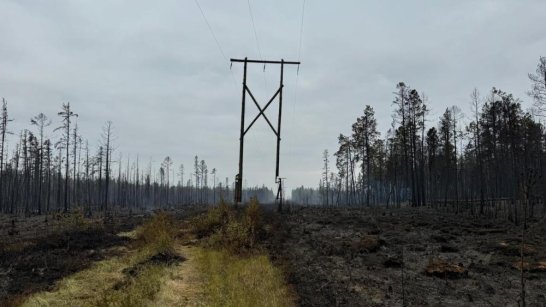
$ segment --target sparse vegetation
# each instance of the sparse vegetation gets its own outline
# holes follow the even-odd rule
[[[79,272],[60,281],[53,291],[47,291],[34,294],[25,302],[23,306],[92,306],[148,306],[160,289],[168,272],[167,268],[183,259],[175,253],[174,247],[176,239],[176,227],[173,219],[165,213],[159,212],[134,231],[136,239],[131,250],[124,249],[120,250],[121,254],[96,263],[88,269]]]
[[[167,264],[150,264],[139,269],[137,273],[133,276],[125,276],[123,282],[114,284],[114,286],[101,293],[100,297],[93,303],[97,306],[135,307],[152,305],[153,299],[160,289],[167,273]]]
[[[261,207],[254,197],[247,206],[238,210],[222,201],[218,206],[210,208],[208,212],[197,218],[192,223],[194,233],[201,236],[208,233],[208,237],[202,237],[202,247],[199,251],[198,258],[198,266],[205,278],[205,295],[207,302],[210,306],[291,306],[295,304],[295,296],[286,285],[282,271],[274,266],[264,249],[258,244],[265,233]]]
[[[244,254],[256,250],[259,237],[263,232],[261,210],[257,200],[254,197],[247,206],[242,210],[237,210],[234,206],[229,206],[226,202],[222,200],[219,205],[209,209],[207,213],[194,219],[192,225],[194,233],[199,237],[206,237],[203,244],[210,248],[223,249],[236,254]]]
[[[430,257],[427,265],[425,269],[426,274],[436,276],[438,277],[455,278],[461,277],[468,273],[463,264],[462,263],[458,263],[441,258],[437,257]]]
[[[170,254],[174,253],[174,247],[177,229],[174,219],[164,212],[158,212],[149,220],[136,230],[136,238],[142,248],[140,248],[146,250],[150,255],[161,254]]]
[[[198,256],[199,269],[205,276],[205,297],[209,306],[238,306],[242,307],[261,306],[295,306],[294,295],[286,285],[282,272],[272,264],[267,255],[259,254],[243,257],[231,254],[223,250],[202,249]]]
[[[184,250],[178,237],[188,237],[179,233],[183,227],[175,217],[165,212],[158,212],[133,231],[119,234],[123,237],[132,240],[129,245],[113,249],[109,258],[97,262],[89,267],[58,281],[52,289],[24,296],[15,297],[10,300],[12,305],[35,306],[152,306],[158,302],[180,305],[189,300],[176,297],[176,279],[185,280],[186,276],[179,273],[173,265],[186,261],[180,251]],[[249,205],[238,210],[224,202],[191,220],[191,232],[201,234],[201,246],[195,247],[188,254],[193,258],[192,262],[199,281],[192,286],[200,288],[185,292],[195,296],[199,293],[203,293],[203,297],[199,297],[200,303],[206,306],[294,306],[294,294],[285,283],[283,272],[273,265],[265,251],[259,247],[259,240],[263,234],[263,220],[261,210],[257,201],[253,200]],[[180,272],[188,272],[187,268]]]

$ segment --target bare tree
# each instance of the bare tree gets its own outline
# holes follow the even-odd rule
[[[107,211],[108,207],[108,201],[109,189],[111,166],[111,158],[113,150],[112,143],[112,137],[113,139],[112,130],[112,121],[107,121],[103,127],[102,140],[102,145],[104,148],[104,163],[105,167],[104,169],[105,183],[103,203],[103,210]]]
[[[325,205],[328,206],[329,204],[329,155],[328,150],[324,150],[323,155],[323,160],[324,164],[323,167],[323,175],[324,185],[325,191],[326,201]]]
[[[39,154],[38,177],[39,184],[37,196],[38,215],[42,213],[42,207],[41,202],[43,175],[43,167],[44,145],[44,129],[51,124],[51,120],[49,120],[45,114],[41,113],[31,118],[31,124],[37,127],[39,138]]]
[[[166,205],[169,205],[169,200],[170,182],[170,178],[169,180],[170,174],[170,169],[173,164],[172,160],[168,155],[164,160],[162,164],[162,165],[165,170],[166,176],[167,176],[166,183]]]
[[[73,198],[72,196],[73,203],[77,203],[78,190],[77,192],[78,178],[78,173],[79,161],[77,155],[78,144],[81,144],[81,138],[78,134],[78,126],[76,121],[75,123],[72,138],[73,145],[72,149],[73,161]]]
[[[62,117],[63,125],[54,130],[63,130],[63,136],[60,142],[66,150],[65,172],[64,207],[64,211],[67,212],[68,210],[68,185],[70,174],[69,176],[70,159],[69,161],[70,138],[70,126],[73,117],[77,117],[79,115],[71,111],[69,102],[62,105],[62,111],[57,114]]]
[[[481,141],[480,136],[481,132],[480,127],[480,119],[481,100],[479,92],[476,88],[471,94],[471,108],[474,115],[474,121],[468,126],[473,134],[474,148],[474,152],[477,165],[478,163],[480,198],[480,214],[484,214],[485,199],[484,178],[483,162],[481,158]]]
[[[3,188],[3,181],[4,173],[3,175],[4,167],[4,157],[5,153],[6,135],[12,133],[7,130],[7,126],[8,122],[13,121],[8,117],[7,106],[7,101],[2,97],[2,108],[0,116],[0,132],[1,136],[0,147],[0,202],[3,202],[2,194]],[[0,206],[0,210],[4,209],[4,205]]]
[[[533,98],[535,102],[535,107],[541,112],[546,112],[546,57],[540,57],[538,66],[537,64],[536,74],[528,74],[529,79],[532,81],[532,89],[527,94]]]
[[[180,164],[179,169],[180,182],[181,196],[181,202],[183,203],[185,202],[184,185],[184,165],[182,164]]]
[[[208,186],[207,179],[208,181],[208,168],[204,160],[201,160],[199,170],[200,168],[201,176],[201,185],[200,183],[201,189],[201,202],[208,203],[207,195],[206,193]]]
[[[216,204],[216,171],[217,173],[216,168],[213,168],[211,172],[211,173],[213,176],[213,203]]]

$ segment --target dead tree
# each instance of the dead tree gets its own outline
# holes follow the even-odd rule
[[[64,147],[66,150],[65,172],[64,199],[64,211],[68,212],[69,207],[68,200],[68,190],[69,176],[70,178],[69,172],[70,162],[69,158],[70,140],[70,126],[73,117],[77,117],[79,115],[71,111],[69,102],[62,105],[62,111],[57,114],[62,117],[63,125],[54,130],[63,130],[63,136],[60,142],[64,143]]]
[[[0,115],[0,133],[1,137],[0,144],[0,202],[2,202],[2,205],[0,205],[0,210],[5,210],[4,205],[5,205],[3,195],[2,196],[3,189],[4,167],[5,148],[6,140],[6,135],[10,134],[12,133],[8,131],[7,126],[8,122],[13,121],[8,117],[7,106],[7,101],[2,97],[2,109]]]
[[[31,120],[31,124],[37,127],[39,138],[39,155],[38,176],[38,180],[39,184],[37,198],[38,214],[42,214],[42,206],[41,202],[42,198],[43,169],[44,145],[44,129],[51,124],[51,120],[49,120],[45,114],[41,113],[35,116]]]
[[[112,122],[108,120],[103,128],[102,141],[104,148],[104,163],[105,167],[104,171],[105,181],[104,195],[103,204],[103,209],[104,211],[108,210],[108,200],[110,177],[110,171],[111,155],[113,151],[111,142],[112,140]]]
[[[527,94],[532,97],[535,101],[535,107],[541,112],[546,112],[546,57],[540,57],[538,66],[537,64],[536,74],[529,74],[528,76],[532,83],[532,89]]]

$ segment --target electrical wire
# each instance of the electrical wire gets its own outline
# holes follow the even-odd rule
[[[302,61],[301,60],[301,54],[303,38],[304,20],[305,14],[306,0],[303,0],[302,6],[302,10],[300,26],[299,38],[298,53],[298,62]],[[296,79],[295,84],[294,96],[293,111],[293,126],[295,122],[295,110],[297,102],[297,96],[299,80],[299,70],[300,68],[298,64]]]
[[[227,63],[229,61],[225,54],[221,45],[215,34],[213,29],[208,20],[201,6],[198,1],[199,0],[195,0],[196,5],[197,5],[206,24],[212,36],[215,41],[218,48],[222,56]],[[234,76],[230,65],[230,72],[233,80],[235,84],[237,83]]]
[[[257,32],[255,24],[254,16],[251,5],[250,0],[247,0],[247,1],[251,23],[257,47],[258,55],[259,59],[263,61],[264,59],[262,55],[261,49]],[[265,72],[265,63],[264,66],[263,72],[264,78],[264,85],[267,90],[267,80]]]
[[[304,20],[305,14],[306,0],[303,0],[302,7],[302,11],[300,25],[299,37],[298,52],[297,57],[298,55],[298,62],[301,62],[301,54],[303,38]],[[295,110],[297,102],[298,94],[297,96],[298,91],[299,75],[300,66],[298,65],[296,78],[294,90],[294,98],[292,114],[292,127],[294,130],[295,124]],[[292,138],[288,145],[289,149],[289,152],[293,145],[293,140]]]
[[[258,55],[261,61],[263,59],[260,46],[256,28],[252,10],[250,0],[247,0],[248,7],[252,26],[255,39],[257,46]]]
[[[302,14],[300,26],[300,35],[298,51],[298,61],[300,61],[301,57],[302,42],[303,34],[303,29],[305,13],[305,8],[306,0],[303,0],[302,9]]]
[[[305,8],[306,0],[303,0],[302,9],[302,13],[300,26],[300,30],[298,52],[298,61],[299,63],[301,59],[301,55],[303,36],[304,22],[305,12]],[[295,113],[295,109],[297,102],[297,93],[299,78],[299,70],[300,68],[298,64],[296,79],[294,95],[293,113]]]

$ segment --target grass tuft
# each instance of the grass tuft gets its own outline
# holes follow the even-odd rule
[[[141,268],[136,276],[128,277],[122,284],[118,284],[101,293],[95,304],[96,306],[107,307],[113,306],[120,307],[131,307],[150,306],[152,303],[155,296],[159,291],[163,283],[166,270],[166,266],[162,265],[147,265]]]
[[[282,273],[278,268],[274,267],[267,256],[263,254],[257,254],[246,257],[241,257],[230,253],[225,250],[200,249],[197,258],[197,264],[205,279],[205,287],[204,292],[208,306],[238,306],[242,307],[251,306],[295,306],[295,296],[289,287],[285,285]]]
[[[202,214],[198,216],[191,221],[191,227],[193,232],[198,238],[202,238],[210,235],[219,230],[222,226],[228,222],[230,215],[232,215],[234,211],[233,210],[228,203],[221,199],[219,204],[208,209],[207,214]]]

